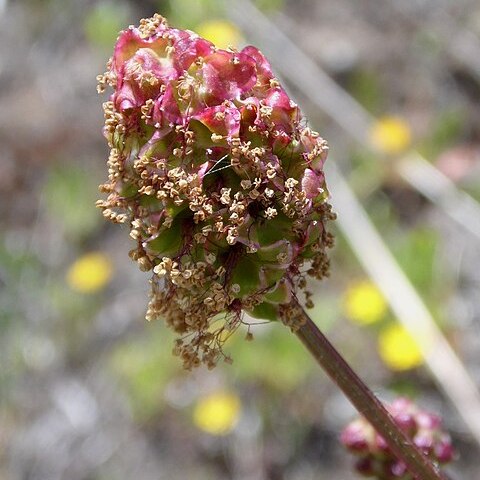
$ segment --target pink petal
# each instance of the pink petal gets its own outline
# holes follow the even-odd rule
[[[302,181],[302,190],[305,192],[308,199],[313,199],[317,197],[320,193],[323,184],[324,178],[322,173],[318,173],[306,167]]]
[[[222,50],[220,50],[204,58],[206,59],[202,69],[204,86],[206,90],[205,95],[205,99],[206,103],[215,102],[219,103],[228,100],[239,99],[241,95],[248,91],[255,85],[256,81],[255,64],[252,58],[247,55],[240,53],[233,53]]]
[[[289,133],[293,131],[295,121],[299,119],[299,112],[298,108],[290,99],[284,90],[280,87],[277,87],[270,89],[264,101],[266,105],[272,107],[272,113],[270,117],[276,128],[282,131]]]
[[[202,38],[190,31],[171,29],[170,32],[174,39],[174,63],[177,69],[184,71],[188,69],[197,58],[201,57],[205,57],[213,53],[214,49],[214,45],[210,42]]]
[[[115,100],[117,106],[121,111],[138,107],[150,98],[155,98],[158,94],[162,85],[178,78],[179,74],[169,57],[167,53],[167,48],[170,43],[170,39],[155,35],[147,39],[142,38],[137,29],[130,29],[121,33],[115,47],[112,68],[117,76],[117,92]]]
[[[156,99],[153,110],[152,119],[154,124],[163,124],[167,123],[182,124],[182,116],[176,99],[174,95],[174,89],[170,83],[163,94]]]
[[[165,57],[165,58],[160,57],[155,51],[150,48],[140,48],[130,59],[125,62],[124,71],[124,75],[136,80],[138,83],[142,83],[142,76],[151,75],[158,79],[162,83],[166,83],[179,77],[178,71],[174,67],[172,61]]]
[[[140,107],[144,103],[144,99],[143,95],[141,91],[136,84],[128,81],[123,81],[120,87],[118,87],[116,92],[113,97],[113,100],[117,109],[123,112],[132,109]]]
[[[193,118],[198,120],[208,127],[211,132],[221,135],[227,135],[233,137],[238,137],[240,128],[240,112],[231,101],[229,105],[222,104],[212,107],[208,107],[198,114],[194,115]]]
[[[358,423],[352,423],[343,430],[341,434],[341,443],[351,450],[360,452],[366,450],[368,446],[367,441],[365,437],[365,432],[362,424]]]
[[[169,44],[169,40],[159,35],[155,35],[148,38],[142,38],[138,29],[134,28],[129,29],[121,32],[117,40],[114,51],[112,67],[116,73],[120,72],[122,65],[136,53],[140,48],[150,48],[162,56],[165,56],[165,49]]]
[[[269,63],[262,53],[255,47],[251,46],[247,46],[240,52],[252,58],[255,62],[257,75],[262,84],[266,84],[269,85],[269,80],[275,77],[274,76],[271,67]]]

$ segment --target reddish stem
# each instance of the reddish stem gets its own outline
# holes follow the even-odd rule
[[[299,319],[302,326],[294,331],[329,376],[339,387],[359,412],[369,421],[379,434],[383,437],[394,454],[405,463],[410,473],[418,480],[445,480],[445,478],[396,424],[393,418],[383,405],[352,369],[335,348],[323,334],[300,305],[295,303],[294,307],[299,307],[303,318]]]

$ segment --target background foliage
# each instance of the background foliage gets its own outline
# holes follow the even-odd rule
[[[256,325],[253,342],[245,341],[243,331],[226,343],[235,363],[209,371],[184,372],[171,354],[172,338],[161,323],[144,323],[148,276],[138,271],[127,255],[130,245],[127,233],[105,223],[94,206],[97,186],[105,179],[107,147],[101,135],[101,99],[95,95],[95,76],[102,71],[119,29],[157,11],[178,27],[194,29],[221,46],[247,44],[246,35],[222,14],[215,0],[83,0],[4,0],[0,2],[0,141],[0,364],[0,478],[10,480],[117,480],[199,479],[306,480],[354,478],[347,455],[341,451],[337,436],[354,412],[287,329],[278,324]],[[369,135],[373,151],[356,144],[321,112],[299,98],[313,125],[329,140],[333,160],[340,165],[369,215],[475,380],[479,380],[480,242],[398,177],[395,168],[396,159],[414,147],[462,189],[480,201],[480,56],[466,63],[460,53],[480,44],[480,8],[475,0],[387,2],[262,0],[256,3],[350,94],[378,119]],[[339,235],[332,256],[332,278],[315,288],[315,305],[311,315],[367,381],[384,398],[406,393],[444,416],[461,457],[452,468],[452,478],[471,478],[478,473],[478,447],[425,368],[414,337],[399,324],[376,285],[365,275],[343,237]]]

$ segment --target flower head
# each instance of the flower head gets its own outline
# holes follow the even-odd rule
[[[144,271],[153,270],[152,293],[147,319],[162,317],[179,335],[174,350],[189,368],[203,362],[212,367],[222,355],[221,341],[242,322],[241,312],[272,320],[284,314],[293,295],[305,286],[305,274],[320,278],[328,273],[328,262],[325,251],[333,239],[325,230],[325,222],[331,218],[323,170],[328,148],[326,142],[306,126],[299,109],[290,99],[275,77],[265,57],[253,46],[240,51],[219,49],[193,32],[171,28],[159,14],[120,33],[107,72],[99,77],[99,92],[109,85],[115,90],[105,105],[105,134],[111,150],[108,162],[109,179],[101,188],[109,197],[98,202],[105,216],[114,222],[127,223],[136,246],[130,255]]]
[[[369,477],[374,477],[381,480],[411,480],[412,478],[408,472],[405,464],[394,456],[384,440],[365,419],[361,418],[349,424],[342,432],[341,441],[347,449],[358,457],[355,465],[358,472]],[[397,398],[388,408],[396,423],[412,440],[417,447],[436,464],[445,464],[453,460],[454,454],[450,436],[442,430],[441,419],[437,416],[419,408],[411,400],[404,398]]]

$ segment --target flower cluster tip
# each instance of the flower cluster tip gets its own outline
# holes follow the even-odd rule
[[[343,431],[341,435],[341,440],[344,446],[357,457],[355,465],[356,470],[364,476],[385,480],[413,480],[404,462],[396,458],[382,436],[378,434],[370,424],[363,418],[359,418],[350,423]],[[387,407],[395,422],[424,454],[437,465],[446,464],[452,461],[454,457],[454,452],[450,436],[442,428],[441,418],[424,410],[415,405],[411,400],[402,397],[397,399]]]

